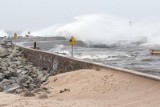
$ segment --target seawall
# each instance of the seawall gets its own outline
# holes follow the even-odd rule
[[[68,40],[55,40],[53,41],[38,41],[36,42],[37,46],[38,47],[42,50],[48,50],[53,48],[58,45],[70,46],[70,43],[69,45]],[[85,43],[82,41],[76,41],[76,45],[74,46],[85,47],[86,47]],[[26,42],[28,43],[23,43],[23,45],[29,47],[33,47],[34,42]]]
[[[14,39],[16,38],[8,38],[8,40],[10,40],[14,42],[30,42],[43,41],[49,41],[62,40],[66,40],[66,38],[64,37],[17,37],[19,38]]]
[[[13,43],[17,43],[19,44],[20,42],[21,46],[23,43],[23,46],[29,47],[33,47],[35,41],[37,43],[37,47],[38,47],[43,50],[48,50],[53,48],[58,45],[70,46],[69,41],[69,39],[64,37],[59,37],[59,36],[57,37],[18,37],[17,39],[13,38],[7,38],[7,40],[9,40],[13,42]],[[76,40],[76,42],[75,46],[84,47],[88,46],[81,40]]]
[[[72,71],[82,69],[89,69],[93,68],[93,64],[89,63],[87,63],[80,61],[70,58],[69,58],[62,56],[47,52],[46,52],[39,50],[38,50],[24,47],[20,47],[20,48],[23,52],[25,57],[36,66],[40,66],[45,69],[49,69],[49,70],[54,72],[55,74],[60,73]]]
[[[106,65],[100,64],[84,61],[78,59],[67,57],[62,56],[54,54],[49,52],[45,52],[40,50],[33,49],[19,46],[20,48],[23,52],[25,57],[36,66],[40,66],[44,68],[45,69],[50,69],[48,70],[53,71],[53,74],[55,74],[67,72],[82,69],[94,69],[98,70],[103,69],[110,70],[114,70],[118,72],[122,72],[129,73],[129,74],[143,77],[158,80],[160,80],[160,77],[158,76],[148,74],[135,71],[123,69],[122,68],[114,67]]]

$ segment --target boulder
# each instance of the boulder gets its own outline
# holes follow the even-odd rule
[[[41,96],[40,94],[38,98],[41,99],[47,99],[49,97],[45,94],[41,94]]]
[[[2,73],[0,73],[0,82],[3,80],[5,75]]]
[[[10,88],[5,92],[10,93],[14,93],[17,89],[22,88],[20,86],[17,86]]]
[[[32,97],[36,95],[30,91],[25,91],[24,93],[24,97]]]
[[[48,75],[47,71],[43,69],[38,67],[34,67],[33,64],[33,63],[27,61],[25,57],[24,59],[22,52],[21,52],[18,47],[5,47],[3,52],[0,52],[0,92],[3,91],[5,91],[9,93],[19,93],[24,92],[24,96],[28,97],[32,96],[36,96],[30,91],[37,89],[35,88],[40,88],[41,84],[47,80],[48,79]],[[43,96],[39,98],[47,98],[48,96],[47,97],[42,95]],[[45,92],[48,90],[42,89],[44,93]]]

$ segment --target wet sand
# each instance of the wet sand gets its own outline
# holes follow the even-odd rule
[[[160,105],[160,94],[159,96],[160,90],[160,81],[152,79],[134,75],[135,74],[129,74],[129,73],[112,70],[107,70],[103,69],[97,70],[89,69],[91,70],[82,69],[84,70],[81,70],[65,73],[50,77],[47,83],[41,87],[46,87],[48,88],[50,92],[47,99],[39,99],[38,96],[28,98],[21,95],[16,95],[10,94],[0,93],[1,98],[0,103],[0,107],[55,107],[159,107]]]

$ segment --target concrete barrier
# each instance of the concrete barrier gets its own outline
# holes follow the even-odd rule
[[[37,41],[36,44],[37,42],[37,47],[38,47],[43,50],[48,50],[53,48],[57,45],[71,46],[70,45],[68,41],[69,40],[54,40],[52,41]],[[86,47],[85,43],[82,41],[76,41],[76,45],[74,46],[85,47]],[[23,45],[29,47],[33,47],[34,42],[25,42],[27,43],[23,43]]]
[[[12,40],[14,42],[29,42],[42,41],[48,41],[61,40],[67,40],[65,39],[67,38],[58,36],[56,37],[19,37],[15,40],[14,38],[8,38],[8,40]]]
[[[82,69],[96,69],[97,71],[101,69],[112,70],[114,70],[118,72],[123,72],[138,76],[144,77],[157,80],[160,80],[160,77],[155,75],[152,75],[135,71],[131,70],[124,69],[116,67],[96,63],[84,61],[77,59],[66,57],[54,54],[49,52],[45,52],[40,50],[32,49],[24,47],[19,46],[20,48],[23,52],[26,58],[36,66],[40,66],[46,69],[49,69],[54,72],[52,73],[55,74],[67,72]]]
[[[89,63],[87,63],[73,59],[65,57],[51,53],[42,51],[40,50],[38,50],[22,47],[19,48],[23,51],[25,57],[36,66],[40,66],[45,69],[48,69],[54,72],[55,74],[60,73],[71,71],[82,69],[91,69],[93,66],[93,64]]]

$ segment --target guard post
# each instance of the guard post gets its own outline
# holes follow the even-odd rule
[[[36,49],[36,42],[34,42],[34,49]]]

